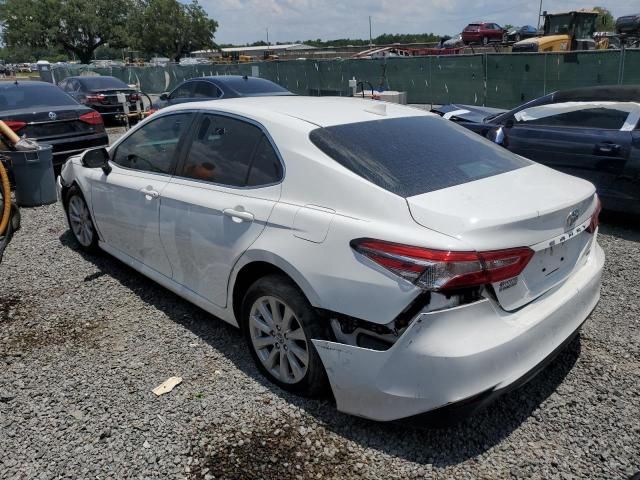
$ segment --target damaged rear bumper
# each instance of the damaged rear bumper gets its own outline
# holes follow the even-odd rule
[[[499,395],[526,382],[542,369],[573,338],[599,300],[604,253],[596,241],[585,262],[566,282],[516,312],[506,312],[488,299],[447,310],[420,314],[389,350],[378,351],[322,340],[313,340],[326,369],[339,411],[379,421],[390,421],[423,414],[432,416],[462,417],[493,401]]]

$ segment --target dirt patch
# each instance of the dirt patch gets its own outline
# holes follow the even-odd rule
[[[14,319],[16,316],[17,311],[20,304],[20,297],[13,295],[5,296],[0,296],[0,324],[8,322]]]

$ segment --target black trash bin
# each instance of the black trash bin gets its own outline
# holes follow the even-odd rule
[[[32,207],[51,204],[57,201],[56,185],[52,159],[52,145],[40,145],[36,151],[1,151],[0,155],[8,159],[9,168],[14,176],[16,201],[19,207]]]

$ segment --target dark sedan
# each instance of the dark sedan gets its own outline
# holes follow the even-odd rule
[[[434,109],[433,111],[504,146],[513,152],[569,174],[587,179],[596,185],[603,202],[603,206],[606,210],[640,214],[640,86],[604,86],[583,88],[552,93],[508,111],[461,105],[448,105]]]
[[[266,96],[293,95],[290,91],[271,81],[256,77],[229,75],[220,76],[200,77],[187,80],[178,85],[173,91],[161,94],[160,99],[152,105],[156,109],[179,103],[227,98]]]
[[[35,139],[42,144],[53,145],[53,161],[56,166],[62,164],[69,156],[74,155],[88,148],[108,145],[108,139],[101,115],[94,110],[79,103],[56,86],[45,82],[35,81],[0,82],[0,118],[19,135]]]
[[[141,110],[141,99],[138,91],[119,79],[111,76],[77,76],[67,78],[59,83],[60,88],[80,102],[100,112],[106,121],[122,121],[125,113],[125,103],[130,113]]]
[[[505,35],[505,40],[508,42],[518,42],[525,39],[537,37],[539,34],[538,29],[535,27],[530,25],[526,25],[521,27],[514,27],[508,30]]]

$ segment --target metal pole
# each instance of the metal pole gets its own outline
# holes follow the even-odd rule
[[[371,16],[369,16],[369,31],[370,41],[369,45],[371,46],[372,44],[372,29],[371,20]]]
[[[537,27],[539,31],[540,28],[540,20],[542,15],[543,1],[544,0],[540,0],[540,4],[539,11]]]
[[[267,26],[266,31],[266,37],[267,45],[270,45],[269,40],[269,30]]]

